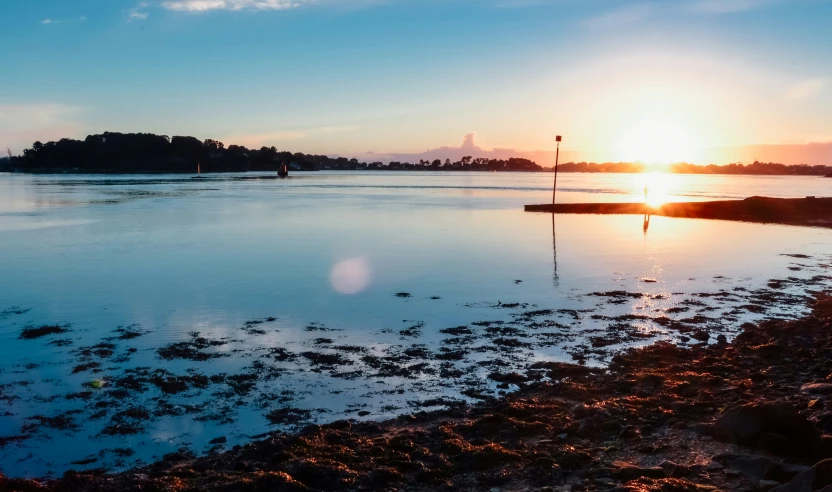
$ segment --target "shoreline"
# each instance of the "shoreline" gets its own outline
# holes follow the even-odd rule
[[[188,452],[173,453],[148,466],[110,475],[101,471],[67,472],[63,478],[42,483],[29,480],[0,478],[0,490],[295,490],[584,490],[653,491],[736,490],[817,490],[829,484],[825,470],[832,466],[820,459],[832,456],[832,421],[832,383],[826,362],[832,354],[832,298],[818,292],[811,315],[792,321],[767,320],[757,325],[746,324],[734,341],[684,348],[664,342],[619,353],[606,370],[565,363],[536,363],[523,374],[509,374],[522,389],[503,397],[429,413],[421,412],[382,422],[337,421],[326,425],[310,425],[296,433],[274,432],[255,437],[263,440],[198,457]],[[800,489],[794,482],[781,489],[777,487],[792,480],[810,484]]]
[[[561,213],[566,214],[643,215],[647,217],[654,215],[677,218],[688,218],[709,219],[824,227],[832,227],[832,198],[818,197],[795,198],[789,199],[754,196],[741,200],[733,200],[690,202],[671,202],[658,206],[650,206],[643,203],[582,203],[526,205],[525,212]]]

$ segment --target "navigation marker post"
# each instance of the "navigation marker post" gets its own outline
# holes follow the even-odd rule
[[[556,138],[557,145],[556,156],[556,160],[554,176],[553,193],[553,198],[552,202],[553,208],[552,213],[554,214],[555,197],[557,181],[558,162],[559,158],[559,147],[562,140],[562,136],[558,135]]]

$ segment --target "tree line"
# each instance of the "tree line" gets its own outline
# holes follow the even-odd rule
[[[417,164],[394,162],[387,164],[380,162],[360,162],[356,159],[280,151],[273,146],[251,149],[238,145],[228,145],[213,139],[200,140],[189,136],[169,136],[144,133],[129,134],[106,132],[98,135],[90,135],[83,140],[65,139],[44,143],[37,141],[20,156],[6,158],[5,171],[36,172],[147,173],[193,173],[199,166],[203,172],[273,171],[285,165],[291,170],[458,170],[481,171],[542,171],[541,167],[528,159],[514,158],[505,160],[465,157],[457,162],[435,160],[431,162],[421,161]]]
[[[228,145],[213,139],[200,140],[190,136],[169,136],[146,133],[128,133],[106,132],[101,134],[87,136],[84,140],[64,139],[44,143],[37,141],[20,156],[14,156],[7,148],[7,157],[0,159],[0,171],[31,172],[140,173],[193,173],[199,166],[203,172],[275,171],[285,165],[291,170],[387,170],[410,171],[493,171],[552,172],[552,168],[543,167],[526,158],[494,159],[466,156],[455,162],[448,159],[421,160],[417,163],[393,161],[387,164],[380,162],[360,162],[354,158],[296,153],[265,146],[253,150],[239,145]],[[680,163],[661,167],[675,173],[698,174],[826,175],[832,173],[832,166],[789,165],[755,162],[751,164],[703,165]],[[656,169],[642,163],[603,163],[569,162],[559,165],[559,172],[614,173],[639,173]]]

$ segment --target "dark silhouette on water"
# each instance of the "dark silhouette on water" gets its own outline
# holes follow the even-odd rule
[[[645,213],[643,221],[643,232],[646,234],[649,228],[651,215],[649,213]],[[556,214],[551,214],[554,215]]]
[[[559,147],[562,140],[562,136],[556,136],[557,147],[556,156],[556,160],[554,168],[553,196],[552,203],[554,206],[555,202],[555,197],[557,185],[558,164],[559,156]]]
[[[203,179],[203,177],[201,175],[201,167],[199,161],[197,164],[197,176],[193,176],[192,179]]]

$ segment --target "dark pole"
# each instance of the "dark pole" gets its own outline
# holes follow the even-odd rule
[[[557,136],[556,139],[557,142],[556,159],[554,178],[553,191],[553,199],[552,203],[553,207],[553,212],[554,214],[555,196],[556,192],[557,176],[559,156],[559,146],[562,139],[562,136]]]

